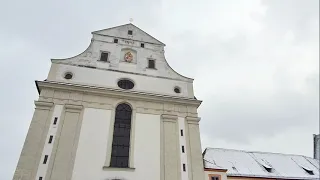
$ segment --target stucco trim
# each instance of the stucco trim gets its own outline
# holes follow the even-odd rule
[[[105,166],[103,166],[103,170],[108,171],[126,171],[131,172],[135,170],[135,168],[129,168],[131,167],[127,168],[120,168]]]
[[[86,85],[82,85],[78,84],[61,82],[51,81],[36,81],[36,83],[40,91],[45,88],[51,89],[55,89],[65,91],[66,91],[89,92],[93,94],[102,95],[107,95],[110,97],[120,98],[119,97],[131,99],[133,98],[144,101],[165,102],[171,102],[176,104],[195,105],[196,105],[196,107],[200,106],[200,105],[202,101],[191,98],[178,96],[174,96],[158,94],[145,92],[135,91],[129,91],[121,89],[94,86]]]
[[[195,117],[187,116],[186,119],[187,123],[190,124],[199,124],[201,118],[199,117]]]
[[[163,120],[177,120],[178,118],[178,116],[177,115],[169,114],[162,114],[161,117]]]
[[[34,101],[36,108],[37,109],[50,110],[53,105],[53,103],[52,102],[38,101]]]
[[[149,74],[145,74],[134,72],[125,71],[114,69],[107,68],[103,68],[92,66],[88,66],[74,63],[70,62],[63,62],[63,60],[57,60],[52,62],[52,63],[59,64],[63,64],[73,66],[75,66],[87,68],[92,68],[101,70],[110,71],[118,72],[127,74],[131,74],[145,76],[159,78],[173,80],[181,81],[186,82],[191,82],[191,84],[194,80],[195,79],[185,77],[181,75],[176,72],[170,67],[170,69],[171,69],[180,76],[181,76],[186,79],[183,80],[183,79],[167,77],[163,76],[157,76]],[[167,61],[166,63],[168,64]],[[99,62],[101,62],[100,60]],[[108,63],[107,61],[106,63]],[[122,61],[121,63],[123,63]]]

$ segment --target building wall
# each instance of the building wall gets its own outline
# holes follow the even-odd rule
[[[152,102],[144,101],[134,98],[125,99],[121,96],[117,97],[110,97],[99,94],[93,94],[87,90],[81,92],[72,90],[68,86],[64,91],[60,85],[58,89],[51,88],[42,90],[37,104],[46,106],[38,112],[45,112],[44,116],[36,111],[28,134],[32,135],[32,139],[28,136],[15,175],[14,179],[37,179],[42,176],[44,180],[53,180],[110,179],[114,178],[137,179],[151,179],[168,180],[172,179],[191,180],[203,177],[203,171],[197,170],[203,168],[202,161],[197,162],[197,157],[202,155],[195,153],[201,150],[199,137],[194,135],[194,129],[199,125],[189,118],[197,116],[196,105],[189,105],[175,104],[171,102]],[[115,108],[120,102],[126,102],[133,106],[130,158],[130,168],[122,169],[108,167],[110,162],[113,124]],[[50,135],[54,136],[52,143],[48,144],[48,139]],[[55,117],[59,117],[57,125],[52,125]],[[43,164],[44,155],[48,155],[48,162]],[[185,145],[185,154],[181,153],[181,145]],[[184,137],[180,136],[180,129],[184,130]],[[186,172],[181,166],[186,163]],[[30,161],[29,155],[34,161]],[[38,147],[32,144],[37,143]]]
[[[133,140],[131,143],[131,148],[134,148],[133,159],[134,162],[130,165],[132,169],[122,171],[122,170],[116,168],[102,167],[110,165],[105,163],[107,154],[110,155],[110,153],[107,153],[108,141],[112,141],[112,137],[109,137],[110,124],[112,120],[111,118],[112,110],[108,110],[89,108],[84,109],[84,115],[82,127],[80,134],[80,139],[76,157],[74,170],[72,178],[74,180],[101,179],[112,179],[116,178],[125,179],[151,179],[160,180],[160,115],[143,114],[137,113],[135,121],[135,128],[131,135],[135,134]]]
[[[120,78],[131,78],[136,84],[134,90],[161,94],[166,94],[193,98],[193,79],[188,78],[181,75],[176,72],[170,67],[165,58],[164,51],[164,45],[155,40],[149,35],[129,24],[120,28],[102,31],[98,33],[93,33],[93,37],[89,46],[85,51],[74,57],[62,59],[52,59],[52,65],[47,80],[52,81],[58,81],[100,86],[105,87],[113,87],[117,88],[117,80]],[[135,55],[133,61],[129,63],[124,60],[124,54],[129,51]],[[108,62],[100,61],[101,52],[108,52],[109,54]],[[73,80],[64,80],[64,74],[70,70],[74,75]],[[155,60],[155,69],[151,69],[147,68],[149,59]],[[179,86],[181,89],[181,93],[177,95],[173,90],[175,86]],[[133,30],[133,36],[126,36],[128,28]],[[119,40],[117,44],[113,42],[115,38]],[[140,47],[141,43],[145,44],[144,48]]]
[[[181,81],[161,78],[130,74],[123,73],[98,69],[94,69],[90,68],[74,66],[62,64],[52,64],[52,66],[47,80],[56,81],[70,83],[75,83],[79,84],[92,85],[103,87],[118,88],[117,81],[122,78],[128,78],[132,80],[135,85],[132,90],[136,91],[161,94],[169,95],[186,97],[193,98],[194,96],[193,94],[192,83],[188,82]],[[64,79],[64,74],[67,72],[73,72],[73,79],[69,80]],[[175,93],[174,90],[175,85],[181,88],[181,93]]]

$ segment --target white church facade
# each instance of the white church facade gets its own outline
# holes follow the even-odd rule
[[[39,98],[35,103],[35,110],[13,179],[18,180],[146,180],[201,180],[205,178],[201,150],[199,127],[199,119],[197,109],[202,102],[195,98],[193,90],[193,79],[180,75],[169,66],[164,55],[164,44],[132,24],[119,26],[94,32],[89,47],[82,53],[74,57],[63,59],[52,59],[52,64],[47,79],[43,81],[35,81],[39,94]]]

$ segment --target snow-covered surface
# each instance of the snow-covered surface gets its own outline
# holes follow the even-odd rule
[[[260,152],[252,152],[237,150],[214,148],[208,148],[203,152],[204,164],[204,168],[221,169],[227,169],[227,175],[230,176],[257,177],[262,177],[290,179],[319,179],[319,161],[312,158],[299,155],[282,154],[278,153]],[[314,175],[310,175],[307,171],[311,171]]]

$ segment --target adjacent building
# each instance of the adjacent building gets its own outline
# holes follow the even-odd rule
[[[225,180],[229,179],[254,180],[277,180],[281,179],[292,180],[319,180],[319,170],[320,172],[319,164],[319,160],[299,155],[284,154],[265,152],[253,152],[238,150],[214,148],[207,148],[203,153],[204,166],[206,179],[211,180]]]

